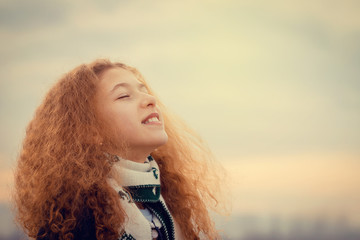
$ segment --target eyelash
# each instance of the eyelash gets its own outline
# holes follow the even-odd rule
[[[122,99],[130,97],[130,95],[126,94],[128,95],[123,95],[117,98],[118,99]],[[151,94],[147,91],[143,93],[147,94],[149,95]]]
[[[121,96],[117,99],[121,99],[126,98],[131,96],[129,95],[124,95],[122,96]]]

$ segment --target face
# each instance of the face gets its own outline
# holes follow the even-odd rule
[[[160,110],[157,105],[155,97],[149,94],[145,85],[138,81],[132,72],[122,68],[112,68],[103,73],[97,88],[96,105],[97,110],[103,121],[110,129],[114,138],[116,144],[120,146],[125,141],[127,148],[126,156],[122,155],[125,153],[113,152],[134,161],[143,161],[156,148],[166,143],[168,138],[164,128],[164,122]]]

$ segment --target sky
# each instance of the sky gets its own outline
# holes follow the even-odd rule
[[[360,177],[357,173],[360,169],[360,19],[360,2],[348,0],[315,1],[260,1],[90,1],[0,0],[0,153],[1,167],[0,202],[9,202],[9,194],[12,184],[12,174],[26,126],[49,88],[65,73],[80,64],[90,62],[97,58],[108,58],[137,67],[145,77],[165,105],[182,118],[205,139],[218,159],[228,171],[233,183],[233,211],[237,213],[276,214],[304,213],[310,215],[323,214],[346,215],[360,223]]]

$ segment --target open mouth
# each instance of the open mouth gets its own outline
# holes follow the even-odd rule
[[[140,123],[144,124],[155,123],[160,123],[159,116],[159,114],[157,113],[153,113],[149,115]]]

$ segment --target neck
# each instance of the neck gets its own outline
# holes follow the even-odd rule
[[[116,153],[114,154],[117,155],[121,157],[122,158],[139,163],[144,163],[151,152],[143,151],[143,152],[135,150],[129,150],[131,151],[127,151],[127,153],[114,152]]]

